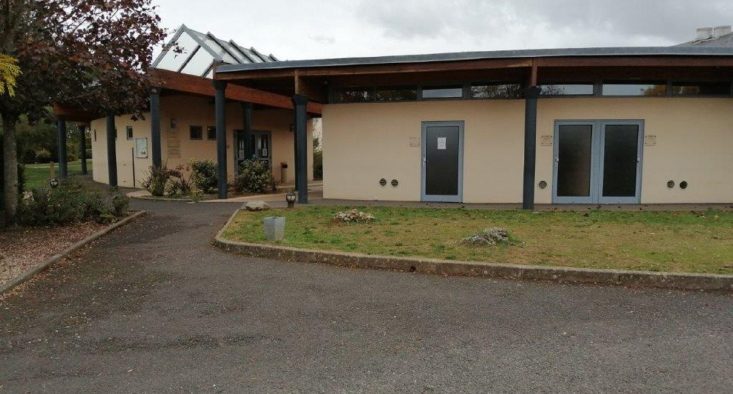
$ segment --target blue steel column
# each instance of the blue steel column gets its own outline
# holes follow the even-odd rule
[[[525,115],[524,157],[523,192],[523,209],[530,210],[534,209],[535,186],[536,152],[536,136],[537,114],[537,101],[540,89],[536,86],[530,86],[527,90],[526,94]]]
[[[59,168],[59,174],[62,179],[67,178],[68,174],[67,151],[66,147],[67,139],[67,135],[66,122],[64,118],[58,118],[57,123],[57,152]]]
[[[227,164],[226,141],[226,109],[225,111],[226,103],[225,91],[227,83],[224,81],[214,81],[215,93],[215,115],[216,137],[217,150],[218,178],[218,197],[221,199],[226,199],[228,194],[227,185]]]
[[[308,101],[307,97],[300,95],[295,95],[292,99],[294,106],[294,124],[295,128],[294,133],[295,155],[295,178],[298,197],[298,202],[304,204],[308,204],[307,161],[307,105]]]
[[[80,142],[79,147],[79,156],[81,160],[81,170],[83,176],[88,174],[87,164],[86,145],[86,124],[78,124]]]
[[[152,159],[152,164],[154,168],[162,168],[161,149],[161,133],[160,110],[160,93],[159,89],[155,88],[151,91],[150,101],[151,121],[151,137]]]
[[[108,173],[110,187],[118,187],[117,174],[116,145],[116,143],[115,115],[107,115],[106,122],[107,155]]]

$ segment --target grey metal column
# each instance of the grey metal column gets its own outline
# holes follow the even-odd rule
[[[86,145],[86,124],[78,124],[80,142],[79,147],[79,156],[81,160],[81,170],[83,176],[88,174],[87,164]]]
[[[117,176],[116,144],[115,115],[107,115],[106,122],[107,155],[107,159],[109,182],[110,187],[118,187]]]
[[[226,143],[226,109],[225,111],[226,103],[225,90],[227,85],[226,81],[217,81],[213,81],[215,89],[215,115],[216,137],[217,150],[218,178],[218,196],[221,200],[227,198],[228,193],[227,186],[227,166]]]
[[[525,115],[524,160],[523,189],[523,209],[531,210],[534,209],[534,190],[536,162],[536,136],[537,114],[537,100],[540,92],[540,88],[536,86],[530,86],[526,92]]]
[[[294,95],[292,99],[294,106],[294,134],[295,156],[295,178],[298,197],[298,202],[304,204],[308,204],[307,163],[307,108],[308,98],[301,95]]]
[[[151,92],[150,100],[151,122],[151,137],[152,159],[152,164],[154,168],[162,168],[161,149],[161,133],[160,110],[160,90],[154,87]]]
[[[254,153],[250,151],[250,146],[249,142],[251,137],[252,129],[253,106],[252,103],[242,103],[243,115],[243,137],[245,141],[244,156],[245,159],[250,159]]]
[[[59,168],[59,173],[60,177],[64,179],[67,178],[68,174],[67,149],[66,151],[67,136],[66,123],[64,118],[58,118],[57,123],[57,152]]]

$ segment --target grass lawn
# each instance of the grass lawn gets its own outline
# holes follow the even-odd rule
[[[25,189],[28,190],[35,188],[48,186],[48,181],[50,178],[49,164],[29,164],[25,166],[25,174],[26,182]],[[68,169],[69,175],[81,175],[81,160],[74,161],[68,162]],[[92,161],[90,158],[87,162],[87,168],[90,175],[92,174]],[[58,178],[58,163],[54,163],[54,172]]]
[[[377,219],[369,224],[339,224],[332,221],[333,214],[348,207],[301,207],[291,210],[277,210],[266,212],[240,212],[224,235],[227,239],[248,242],[265,243],[262,220],[266,216],[286,216],[286,235],[282,245],[304,248],[332,250],[382,255],[417,256],[444,259],[489,262],[658,271],[733,274],[733,212],[714,211],[696,212],[630,212],[608,211],[559,212],[492,211],[488,210],[382,207],[356,207],[374,215]],[[461,240],[488,227],[505,227],[517,241],[514,245],[481,247],[465,245]]]

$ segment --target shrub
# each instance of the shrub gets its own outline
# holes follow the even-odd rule
[[[48,163],[52,161],[52,153],[45,149],[41,149],[36,152],[36,161],[39,163]]]
[[[154,196],[162,196],[165,194],[166,186],[170,177],[170,173],[168,169],[164,166],[160,167],[151,166],[149,172],[148,177],[143,180],[142,184],[143,188],[144,188]]]
[[[36,153],[34,150],[30,149],[25,149],[23,152],[21,161],[25,164],[31,164],[35,163],[37,159],[36,157]]]
[[[314,179],[323,179],[323,154],[322,150],[318,150],[313,152],[313,175]]]
[[[275,183],[270,169],[266,162],[258,160],[246,160],[241,164],[239,174],[235,181],[235,188],[238,192],[261,193],[273,190]]]
[[[102,223],[112,222],[127,214],[129,202],[127,197],[118,192],[103,194],[99,192],[85,190],[81,185],[72,181],[66,181],[54,189],[38,188],[31,191],[27,197],[22,200],[19,209],[19,222],[26,225],[37,226],[55,226],[90,220]]]
[[[192,170],[191,181],[196,187],[199,190],[204,193],[213,193],[216,189],[218,185],[217,170],[216,164],[210,160],[204,160],[200,161],[192,161],[190,165]]]
[[[186,195],[191,192],[191,184],[187,178],[186,180],[186,172],[189,171],[189,168],[182,165],[178,165],[175,169],[169,171],[169,176],[167,184],[165,189],[166,193],[170,196],[177,196]]]

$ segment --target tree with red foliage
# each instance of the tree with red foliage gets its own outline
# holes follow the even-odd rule
[[[150,0],[0,0],[0,53],[17,59],[21,73],[17,79],[14,97],[6,93],[0,95],[0,115],[2,119],[4,146],[4,194],[6,223],[14,223],[18,199],[15,125],[21,114],[32,120],[48,116],[48,106],[53,103],[61,103],[100,114],[138,113],[145,108],[149,90],[147,71],[152,61],[152,48],[163,40],[165,33],[160,26],[160,18]]]

